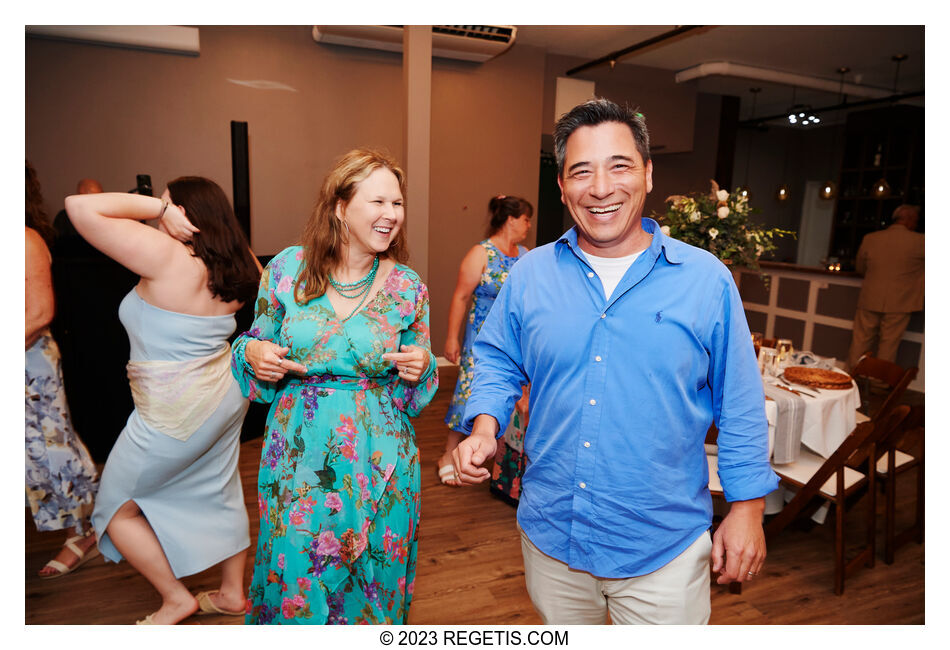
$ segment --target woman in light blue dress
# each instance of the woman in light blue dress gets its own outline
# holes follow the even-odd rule
[[[438,383],[435,358],[430,351],[427,288],[406,262],[403,200],[404,174],[393,160],[380,152],[357,149],[346,154],[329,173],[299,245],[287,248],[272,259],[262,276],[253,326],[234,342],[233,372],[245,393],[255,401],[270,403],[258,479],[259,532],[246,622],[257,624],[399,624],[407,621],[414,587],[421,495],[419,455],[410,418],[418,415],[434,396]]]
[[[444,355],[448,360],[459,365],[457,383],[445,420],[449,430],[444,453],[438,462],[439,478],[445,485],[457,486],[451,454],[463,437],[461,425],[474,374],[473,346],[475,339],[507,277],[509,269],[528,250],[519,243],[524,241],[530,229],[533,208],[529,202],[519,197],[500,195],[492,198],[489,204],[490,219],[487,239],[474,246],[462,260],[457,283],[449,310],[448,329]],[[472,302],[465,323],[463,345],[459,348],[459,333],[470,298]],[[527,413],[527,393],[516,405],[516,413]]]
[[[103,471],[93,521],[102,554],[110,561],[128,560],[159,592],[163,604],[138,624],[174,624],[195,612],[243,615],[245,602],[243,583],[246,550],[249,545],[248,520],[237,466],[240,430],[248,404],[230,373],[230,348],[227,340],[236,327],[234,314],[253,293],[260,271],[221,187],[202,177],[182,177],[171,182],[161,199],[137,195],[109,193],[69,196],[66,200],[67,213],[79,233],[92,245],[142,277],[120,305],[119,316],[130,338],[129,377],[135,408],[114,446]],[[222,578],[220,589],[193,596],[178,578],[221,564]],[[157,218],[158,229],[139,222]]]

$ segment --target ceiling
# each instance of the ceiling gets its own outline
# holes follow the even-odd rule
[[[816,108],[838,104],[840,81],[891,93],[896,87],[899,94],[924,90],[924,26],[843,25],[833,26],[705,26],[665,42],[645,48],[619,58],[618,64],[631,64],[669,70],[671,75],[702,63],[727,62],[820,78],[835,83],[835,90],[827,91],[795,87],[791,86],[773,82],[715,75],[692,81],[700,92],[734,95],[741,98],[740,120],[783,113],[793,104],[806,104]],[[643,26],[563,26],[519,25],[516,41],[555,53],[593,60],[675,29],[675,25]],[[825,123],[833,123],[843,119],[843,111],[829,116]],[[908,55],[898,68],[891,56],[899,54]],[[756,97],[754,114],[751,87],[762,88]],[[924,97],[906,101],[922,107]],[[843,75],[836,72],[842,66],[851,70]],[[847,101],[859,101],[867,98],[850,96]]]

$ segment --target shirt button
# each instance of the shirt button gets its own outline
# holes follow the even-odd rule
[[[602,357],[598,355],[596,356],[595,357],[595,361],[600,362],[602,361]]]
[[[592,399],[589,401],[590,405],[596,405],[596,400],[594,399]]]
[[[604,312],[601,316],[602,319],[605,319],[606,318],[606,314]]]
[[[580,482],[579,485],[580,488],[582,489],[586,489],[586,483],[584,482]]]
[[[584,443],[584,447],[587,448],[591,447],[590,446],[590,442],[585,441]]]
[[[589,278],[593,278],[594,277],[594,273],[592,272],[588,272],[587,275]]]

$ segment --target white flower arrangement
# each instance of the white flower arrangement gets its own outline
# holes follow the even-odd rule
[[[774,242],[775,237],[795,236],[795,232],[776,228],[766,229],[750,221],[749,215],[759,210],[750,208],[747,197],[729,193],[712,180],[710,194],[674,195],[667,198],[668,207],[665,214],[652,214],[665,234],[689,244],[708,250],[726,263],[758,269],[758,259],[764,254],[778,248]]]

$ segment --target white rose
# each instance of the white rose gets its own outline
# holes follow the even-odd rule
[[[660,229],[663,234],[667,236],[671,235],[670,234],[670,230],[669,226],[665,225],[663,225]]]
[[[724,219],[729,216],[730,211],[727,206],[722,206],[717,209],[717,215],[719,219]]]
[[[702,214],[698,211],[693,211],[689,216],[689,221],[693,223],[700,221],[702,217]]]
[[[756,245],[756,252],[757,256],[761,256],[765,251],[765,250],[764,246],[760,245]]]
[[[720,201],[725,201],[729,198],[729,194],[726,190],[720,189],[717,193],[717,199]]]
[[[719,232],[716,228],[710,228],[708,232],[709,235],[711,239],[715,239],[718,236]]]

